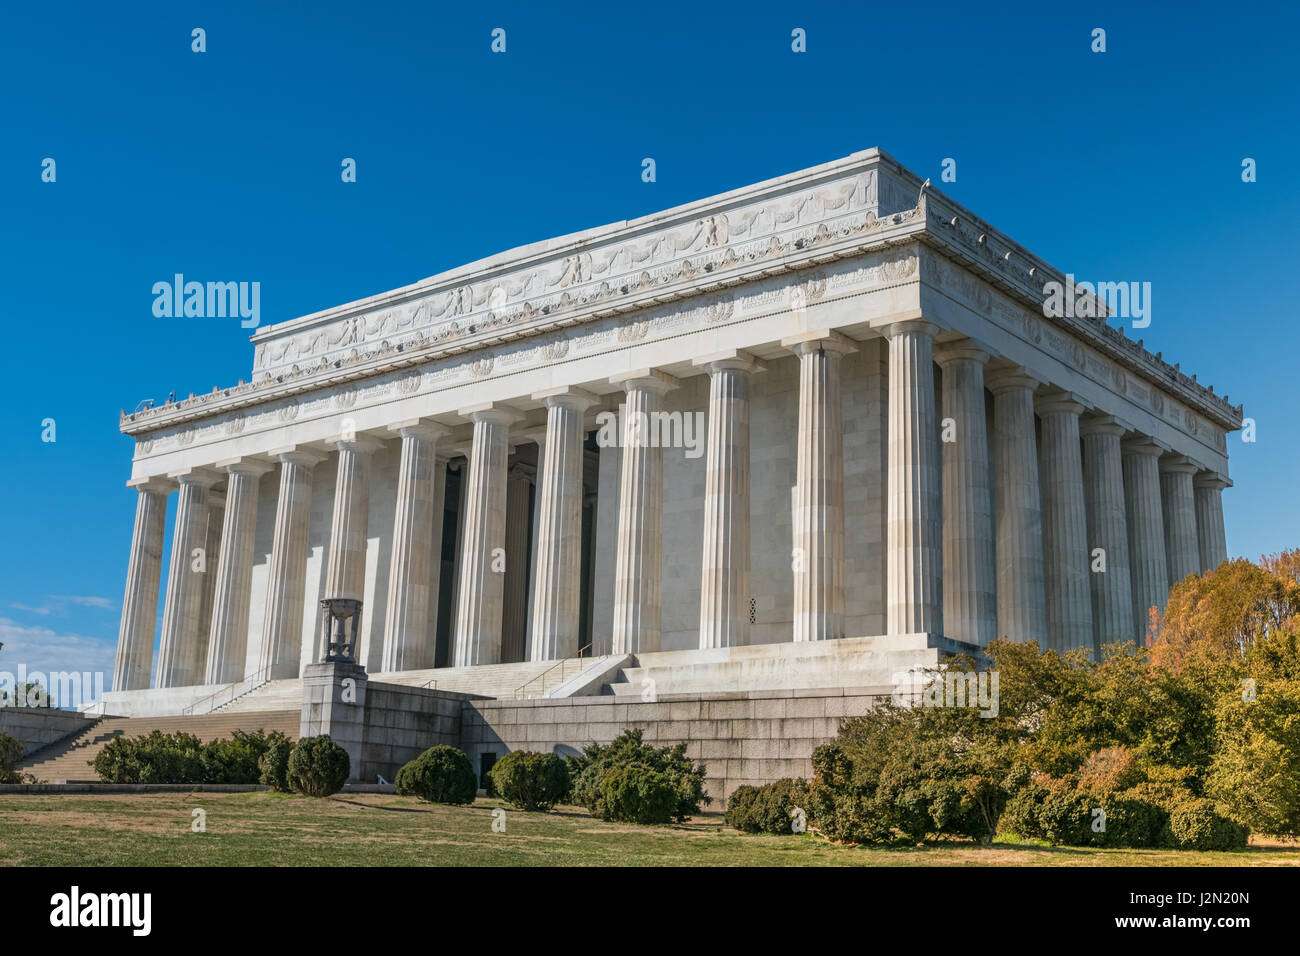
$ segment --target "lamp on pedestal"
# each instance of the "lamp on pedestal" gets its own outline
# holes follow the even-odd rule
[[[337,662],[354,663],[358,639],[362,601],[350,598],[328,598],[320,600],[320,606],[326,610],[323,621],[322,649],[324,653],[324,662]],[[333,632],[331,635],[331,622],[333,622]]]

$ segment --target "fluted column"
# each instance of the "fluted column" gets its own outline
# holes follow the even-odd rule
[[[381,671],[392,672],[434,667],[435,635],[432,617],[437,607],[437,566],[440,561],[446,462],[437,455],[437,442],[447,434],[446,428],[430,422],[406,421],[389,425],[389,429],[402,437],[397,482]]]
[[[1043,544],[1045,573],[1048,647],[1063,651],[1094,647],[1086,512],[1078,421],[1085,406],[1068,393],[1053,392],[1036,401],[1036,409],[1041,420],[1040,471],[1043,506]]]
[[[207,552],[209,529],[209,493],[218,476],[214,473],[198,469],[172,476],[178,480],[179,488],[162,623],[157,674],[157,687],[166,688],[197,685],[202,680],[206,653],[206,633],[200,631],[203,593],[207,575],[216,556]],[[205,570],[196,570],[194,552],[203,549],[200,566]]]
[[[947,437],[946,429],[951,427],[951,440],[941,441],[942,472],[943,626],[945,636],[983,647],[997,637],[996,564],[984,388],[984,366],[990,355],[966,341],[938,348],[936,358],[942,370],[942,414],[945,421],[940,435]]]
[[[529,547],[530,497],[536,470],[526,463],[518,463],[508,468],[505,531],[505,552],[506,566],[503,597],[502,644],[501,662],[518,662],[526,659],[529,586],[530,551]]]
[[[481,406],[461,412],[473,421],[473,438],[465,484],[465,519],[455,625],[454,667],[501,662],[505,556],[506,493],[509,426],[519,418],[518,412],[498,406]]]
[[[1140,437],[1122,442],[1122,449],[1133,598],[1134,639],[1142,643],[1147,631],[1150,607],[1164,608],[1169,590],[1158,461],[1163,449],[1148,438]]]
[[[883,329],[889,340],[886,597],[888,634],[943,633],[940,576],[942,572],[942,546],[940,524],[940,465],[934,399],[933,340],[938,328],[922,319],[892,323]]]
[[[676,379],[658,371],[644,370],[626,376],[611,378],[611,384],[621,385],[625,391],[618,514],[611,644],[614,655],[659,651],[661,646],[663,470],[661,448],[649,444],[649,428],[633,424],[647,421],[660,410],[663,395],[679,384]]]
[[[1227,553],[1222,500],[1222,490],[1231,485],[1230,481],[1213,472],[1203,471],[1194,478],[1194,487],[1199,560],[1202,572],[1215,569],[1227,559]]]
[[[750,501],[749,484],[750,458],[750,375],[762,365],[746,353],[736,352],[725,357],[700,361],[711,375],[707,433],[699,646],[703,648],[741,646],[749,642]]]
[[[112,689],[116,691],[149,689],[150,684],[159,593],[167,498],[173,485],[167,480],[152,479],[129,483],[137,492],[137,504],[126,579]]]
[[[324,456],[302,449],[292,448],[275,452],[280,462],[280,478],[272,546],[268,567],[268,585],[259,668],[269,679],[285,679],[299,676],[303,635],[307,561],[310,549],[308,541],[314,467],[324,460]]]
[[[1160,460],[1159,465],[1166,554],[1170,587],[1189,575],[1198,574],[1200,562],[1193,483],[1193,478],[1199,467],[1184,455],[1165,455]]]
[[[793,546],[793,637],[795,641],[838,639],[845,637],[845,549],[843,411],[841,384],[841,356],[857,350],[852,341],[838,332],[809,332],[781,342],[800,358],[800,382]]]
[[[583,480],[583,412],[598,400],[592,394],[568,388],[532,396],[545,402],[547,410],[547,430],[537,487],[536,566],[533,587],[529,657],[536,661],[577,656],[580,643]]]
[[[324,598],[363,599],[364,593],[366,556],[368,537],[369,485],[369,459],[383,444],[370,436],[359,436],[349,439],[338,439],[330,442],[337,449],[337,467]]]
[[[228,474],[225,511],[218,559],[204,683],[211,684],[237,682],[245,677],[253,563],[260,480],[273,466],[265,461],[240,459],[219,465]]]
[[[997,581],[997,635],[1017,642],[1034,641],[1046,648],[1047,632],[1041,500],[1034,407],[1034,390],[1039,383],[1018,366],[989,374],[988,385],[994,396],[993,451],[994,455]]]
[[[1089,563],[1093,617],[1094,651],[1099,656],[1103,645],[1133,640],[1134,630],[1132,590],[1121,446],[1121,440],[1128,427],[1111,416],[1097,415],[1081,420],[1080,431],[1083,442],[1084,482],[1087,516]],[[1104,565],[1098,571],[1093,551],[1101,548]]]

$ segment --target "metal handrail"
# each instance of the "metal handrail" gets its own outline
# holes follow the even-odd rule
[[[192,715],[199,713],[207,714],[268,682],[270,678],[270,673],[274,665],[267,665],[252,675],[248,675],[240,681],[226,685],[213,693],[183,708],[183,714]],[[230,696],[219,704],[212,703],[228,692]],[[243,685],[247,685],[244,690],[231,694]],[[199,709],[204,705],[210,705],[204,710]]]
[[[567,680],[566,671],[568,664],[577,660],[580,670],[587,651],[592,649],[592,643],[589,643],[580,648],[577,658],[568,658],[558,661],[541,674],[531,679],[515,690],[514,699],[526,699],[531,696],[544,696],[546,692],[547,680],[558,668],[561,672],[559,683],[555,686],[562,686]],[[530,694],[529,687],[539,681],[542,683],[540,694]]]

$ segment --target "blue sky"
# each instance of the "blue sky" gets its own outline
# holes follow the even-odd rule
[[[117,432],[118,409],[248,378],[253,352],[237,319],[155,319],[151,286],[174,275],[261,283],[263,325],[399,286],[518,244],[639,215],[878,146],[937,183],[943,158],[957,159],[957,181],[942,188],[1057,267],[1083,278],[1151,281],[1154,317],[1144,341],[1241,403],[1259,424],[1256,444],[1229,443],[1235,488],[1225,493],[1229,552],[1249,556],[1300,545],[1293,363],[1300,337],[1286,285],[1300,260],[1297,116],[1298,13],[1283,6],[1179,4],[1177,17],[1099,2],[1062,9],[1038,3],[890,5],[756,2],[731,4],[137,3],[129,4],[6,4],[0,14],[0,311],[8,346],[3,388],[6,465],[0,472],[4,543],[0,556],[0,665],[110,670],[136,494],[126,489],[132,443]],[[358,182],[340,182],[342,158],[357,159]],[[190,52],[192,28],[207,30],[207,53]],[[1090,52],[1092,28],[1107,30],[1107,53]],[[1242,158],[1258,161],[1258,182],[1241,182]],[[491,30],[506,29],[507,53],[489,51]],[[642,158],[656,159],[657,183],[640,181]],[[790,51],[793,28],[807,30],[807,53]],[[43,158],[56,160],[57,182],[40,182]],[[44,418],[56,420],[56,442],[41,442]]]

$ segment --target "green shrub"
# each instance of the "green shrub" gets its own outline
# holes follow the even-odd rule
[[[456,747],[436,746],[425,751],[400,769],[396,778],[396,793],[400,795],[412,795],[429,802],[464,805],[473,802],[477,794],[478,784],[472,764],[466,755]]]
[[[513,806],[526,811],[547,811],[567,795],[570,787],[566,762],[556,754],[521,751],[512,751],[493,765],[489,773],[497,793]]]
[[[572,786],[572,799],[600,819],[643,822],[621,814],[633,807],[638,816],[658,816],[659,802],[664,791],[660,780],[647,776],[648,772],[663,775],[673,795],[669,816],[659,822],[682,821],[700,812],[701,806],[712,801],[704,793],[703,785],[706,769],[703,763],[694,763],[685,756],[685,745],[657,748],[643,743],[641,729],[626,731],[607,746],[594,744],[584,749],[582,769]],[[644,768],[630,775],[620,773],[606,788],[605,777],[634,765]]]
[[[791,778],[784,778],[759,787],[744,785],[738,788],[731,796],[726,813],[726,823],[736,829],[751,833],[789,834],[794,833],[792,811],[799,809],[807,813],[807,782]]]
[[[308,796],[323,797],[339,792],[348,778],[350,771],[350,759],[345,749],[331,740],[328,735],[300,739],[293,747],[288,760],[286,774],[289,785],[294,791]]]
[[[288,781],[288,761],[293,748],[293,741],[277,731],[267,737],[267,747],[258,760],[259,782],[278,792],[290,792],[291,788]]]
[[[109,742],[94,759],[93,768],[104,782],[117,783],[173,784],[200,784],[206,782],[203,755],[205,747],[197,736],[181,732],[168,735],[156,730],[147,735],[133,738],[119,737]]]
[[[631,763],[614,766],[602,776],[599,786],[599,798],[600,816],[605,819],[646,825],[667,824],[675,820],[679,796],[676,782],[671,775],[643,763]]]
[[[9,735],[0,733],[0,783],[18,783],[22,782],[21,776],[14,767],[22,757],[24,749],[21,742]]]
[[[203,782],[218,784],[247,784],[259,782],[260,776],[259,761],[270,745],[274,737],[284,738],[278,731],[268,735],[259,730],[251,732],[235,730],[231,739],[213,740],[204,746],[201,755]]]
[[[1072,781],[1053,781],[1039,808],[1038,819],[1040,829],[1044,838],[1054,845],[1081,846],[1089,844],[1093,835],[1091,828],[1095,802],[1072,786]]]
[[[1012,833],[1023,839],[1046,839],[1039,818],[1040,811],[1047,794],[1047,789],[1037,784],[1031,784],[1016,792],[1007,802],[999,822],[999,829],[1003,832]]]
[[[1099,846],[1140,848],[1168,846],[1170,842],[1170,815],[1158,802],[1129,795],[1129,790],[1121,794],[1106,794],[1097,804],[1105,814],[1105,830],[1092,832],[1092,844]]]
[[[1220,850],[1241,849],[1246,846],[1249,834],[1248,828],[1217,812],[1209,799],[1192,798],[1180,802],[1170,814],[1170,829],[1175,845],[1182,849],[1197,850]]]

